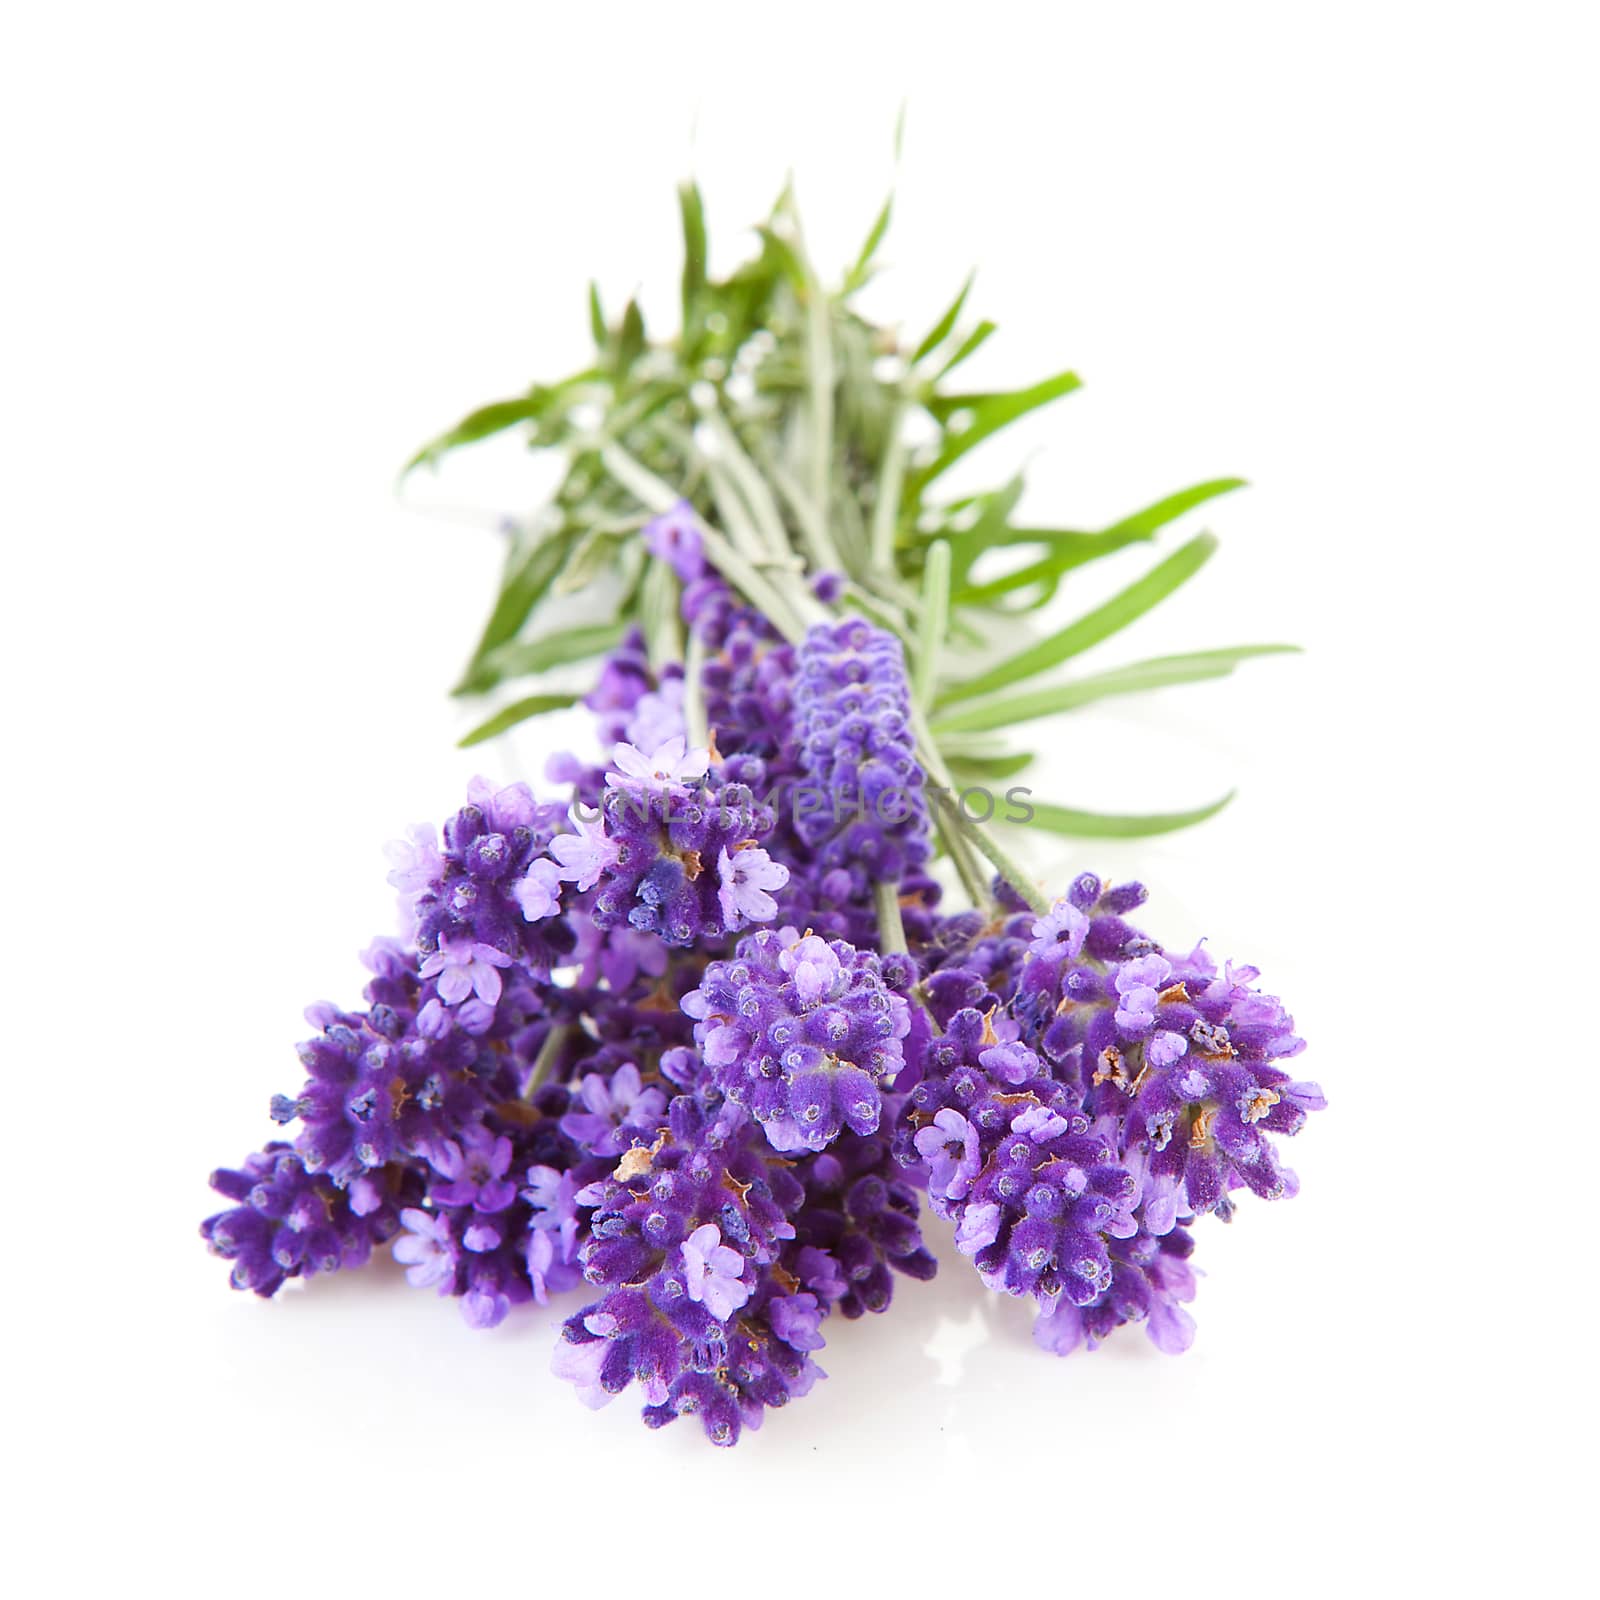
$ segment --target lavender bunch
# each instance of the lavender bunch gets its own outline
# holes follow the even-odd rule
[[[473,694],[600,655],[572,692],[541,692],[506,706],[468,737],[478,741],[582,696],[600,753],[551,756],[545,793],[478,779],[442,830],[422,825],[389,851],[401,934],[372,944],[362,1005],[311,1007],[300,1081],[269,1101],[281,1135],[211,1182],[228,1204],[201,1227],[238,1287],[269,1298],[292,1279],[360,1267],[381,1247],[478,1330],[570,1294],[552,1366],[592,1406],[632,1392],[652,1428],[692,1414],[724,1446],[818,1382],[829,1319],[888,1311],[897,1277],[931,1278],[922,1200],[991,1290],[1035,1301],[1037,1342],[1063,1354],[1137,1321],[1165,1352],[1192,1340],[1194,1224],[1296,1191],[1278,1147],[1323,1100],[1285,1067],[1303,1044],[1254,969],[1162,947],[1130,923],[1144,890],[1083,875],[1052,901],[955,799],[958,780],[1018,766],[972,736],[1108,694],[1215,674],[1251,650],[1181,658],[995,699],[1146,609],[1199,564],[1181,551],[1119,599],[993,666],[948,673],[946,650],[985,638],[977,615],[1015,616],[1009,596],[1154,531],[1221,487],[1203,486],[1099,534],[1014,527],[1014,492],[937,506],[929,492],[945,466],[1007,420],[1071,387],[1058,379],[1026,395],[949,397],[938,384],[986,335],[968,334],[932,377],[918,375],[954,337],[965,300],[885,379],[875,358],[900,348],[851,309],[882,225],[836,295],[821,292],[786,201],[764,233],[759,262],[717,284],[706,275],[698,196],[686,190],[685,332],[673,346],[649,345],[635,307],[615,330],[596,311],[597,367],[466,422],[424,458],[520,420],[572,459],[553,517],[515,535],[502,594],[461,687]],[[541,630],[548,600],[597,586],[601,567],[621,570],[623,594],[610,623]],[[1057,832],[1157,831],[1203,814],[1127,819],[1035,806]],[[971,578],[983,550],[1033,543],[1047,552],[1007,578]],[[939,423],[934,453],[907,453],[899,428],[913,405]]]

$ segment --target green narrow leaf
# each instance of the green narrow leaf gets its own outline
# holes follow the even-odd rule
[[[1001,780],[1014,776],[1030,765],[1037,758],[1033,752],[1020,752],[1003,756],[984,757],[972,756],[952,756],[949,762],[952,774],[958,779],[964,777],[976,780]]]
[[[936,741],[939,754],[951,760],[978,762],[1005,757],[1011,753],[1005,742],[991,735],[952,734],[943,736]]]
[[[950,336],[963,309],[975,279],[975,268],[967,277],[954,301],[918,346],[912,357],[912,365],[919,363]]]
[[[936,375],[936,382],[946,377],[983,345],[996,330],[996,323],[987,319],[980,322],[966,337]]]
[[[970,527],[947,534],[952,552],[952,572],[956,581],[962,581],[979,555],[994,544],[1003,533],[1024,489],[1024,479],[1020,473],[1000,489],[978,497],[970,503],[978,506],[978,514]]]
[[[1234,477],[1207,481],[1175,493],[1109,526],[1097,537],[1108,538],[1119,536],[1146,539],[1187,511],[1220,496],[1247,486],[1246,480]]]
[[[1011,612],[1037,609],[1052,600],[1064,573],[1139,542],[1151,541],[1160,529],[1194,507],[1246,485],[1244,480],[1232,478],[1214,480],[1180,491],[1097,532],[1005,526],[986,530],[985,548],[1030,544],[1046,545],[1049,554],[982,584],[963,586],[952,597],[958,605],[988,605],[1010,593],[1038,585],[1040,591]]]
[[[1217,801],[1188,811],[1138,815],[1103,814],[1069,808],[1028,799],[1027,803],[1033,811],[1033,817],[1021,826],[1041,827],[1051,832],[1071,837],[1098,838],[1126,838],[1145,837],[1178,830],[1204,821],[1220,812],[1234,797],[1236,791],[1230,791]]]
[[[643,351],[645,344],[645,328],[642,314],[636,299],[629,299],[618,335],[613,368],[614,379],[619,384],[624,381]]]
[[[770,315],[770,302],[778,283],[778,266],[764,239],[759,255],[743,263],[717,285],[718,307],[727,320],[727,328],[717,335],[718,349],[736,350],[757,327],[766,325]]]
[[[1020,607],[1008,608],[1012,610],[1032,610],[1055,594],[1061,576],[1072,563],[1070,559],[1062,556],[1047,556],[1006,573],[983,584],[965,586],[952,597],[957,605],[988,606],[1008,594],[1042,584],[1042,592]]]
[[[1040,642],[998,664],[989,671],[951,687],[941,698],[942,704],[987,694],[1043,672],[1114,634],[1158,604],[1197,572],[1216,550],[1217,540],[1211,533],[1202,533],[1174,552],[1145,575],[1101,605]]]
[[[1073,372],[1063,372],[1025,389],[1001,393],[938,397],[928,403],[928,408],[946,427],[944,443],[936,459],[918,474],[919,484],[929,483],[980,443],[1023,416],[1081,387],[1081,382]],[[949,425],[965,415],[966,421],[958,432]]]
[[[514,638],[551,584],[570,550],[573,534],[562,527],[530,547],[514,548],[508,553],[497,598],[461,680],[452,693],[471,692],[471,686],[490,652]]]
[[[458,747],[465,748],[484,742],[533,717],[574,704],[579,696],[570,693],[537,695],[521,699],[499,711],[458,740]]]
[[[949,617],[950,551],[947,542],[939,541],[930,547],[924,572],[921,619],[915,663],[914,692],[916,703],[924,708],[931,703],[938,662],[947,638]]]
[[[621,638],[623,630],[621,624],[597,624],[556,631],[530,640],[509,642],[488,653],[454,692],[459,695],[484,691],[507,679],[540,673],[553,667],[588,658],[613,648]]]
[[[1053,597],[1061,578],[1068,571],[1150,537],[1136,532],[1113,535],[1060,530],[1046,534],[1044,530],[1029,530],[1041,536],[1036,542],[1048,542],[1052,553],[982,584],[964,586],[954,597],[958,604],[988,605],[1008,594],[1038,584],[1044,587],[1021,610],[1036,609]],[[989,547],[994,548],[1012,542],[1002,535],[989,541]]]
[[[681,286],[684,341],[692,349],[697,341],[690,334],[700,326],[700,302],[706,288],[708,275],[708,243],[702,196],[695,181],[689,180],[679,185],[678,192],[684,241],[684,258]]]
[[[578,539],[551,585],[552,596],[569,595],[580,591],[595,579],[604,568],[615,560],[618,552],[630,535],[611,528],[594,527]]]
[[[648,564],[641,590],[638,622],[644,636],[651,665],[659,672],[668,661],[681,660],[683,653],[683,636],[680,620],[679,602],[680,590],[677,577],[668,562],[656,560]]]
[[[605,318],[598,283],[591,279],[588,290],[588,306],[591,334],[597,349],[603,352],[609,340],[609,331]]]
[[[1261,656],[1299,652],[1299,647],[1291,645],[1254,645],[1154,658],[1012,698],[971,706],[935,719],[931,727],[936,735],[990,731],[1062,712],[1108,697],[1229,676],[1239,662]]]
[[[1151,540],[1159,530],[1198,505],[1248,485],[1245,479],[1225,478],[1205,482],[1177,492],[1137,512],[1120,519],[1101,530],[1062,529],[1010,526],[990,530],[989,543],[996,546],[1037,544],[1083,552],[1077,565],[1134,542]],[[974,500],[952,502],[948,508],[952,511]]]
[[[868,281],[872,262],[890,224],[892,212],[893,194],[891,190],[878,214],[855,262],[847,274],[844,285],[844,292],[849,293],[859,288]]]
[[[402,469],[402,478],[423,464],[432,465],[451,450],[489,437],[524,422],[536,422],[549,410],[558,396],[557,390],[540,388],[521,398],[492,403],[470,413],[460,422],[419,449]]]
[[[777,269],[788,281],[790,286],[798,296],[804,296],[807,290],[808,278],[806,263],[798,253],[792,242],[769,225],[761,225],[756,231],[763,241],[764,248]]]

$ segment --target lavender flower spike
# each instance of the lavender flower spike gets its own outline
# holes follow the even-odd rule
[[[808,783],[796,793],[796,826],[806,843],[816,848],[823,869],[847,869],[863,888],[875,880],[898,880],[928,859],[930,824],[910,720],[910,697],[901,645],[894,636],[857,618],[812,628],[800,646],[794,699],[801,760]]]
[[[822,1150],[846,1128],[870,1135],[878,1126],[883,1092],[904,1065],[901,1042],[911,1029],[907,1002],[886,987],[876,955],[787,928],[757,932],[740,941],[733,960],[710,964],[698,989],[684,998],[683,1010],[696,1021],[695,1034],[713,1081],[726,1095],[754,1115],[777,1151]]]

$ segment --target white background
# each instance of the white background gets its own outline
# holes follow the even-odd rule
[[[549,6],[34,6],[4,37],[4,418],[7,1046],[5,1564],[14,1594],[115,1593],[140,1574],[165,1594],[619,1590],[1174,1593],[1574,1590],[1582,1487],[1593,1493],[1593,630],[1597,336],[1592,11],[1582,6]],[[492,593],[495,513],[531,505],[540,479],[524,456],[489,448],[396,499],[394,470],[415,445],[468,409],[584,360],[586,278],[670,324],[678,259],[672,182],[693,167],[707,191],[716,270],[727,270],[792,165],[816,255],[835,269],[851,257],[891,176],[891,127],[910,98],[897,222],[869,308],[920,333],[976,261],[975,309],[1002,323],[973,380],[1021,382],[1070,363],[1087,387],[973,461],[970,482],[997,482],[1031,453],[1030,512],[1093,526],[1194,480],[1237,471],[1254,487],[1207,510],[1224,548],[1193,586],[1085,665],[1205,645],[1297,639],[1310,653],[1051,726],[1050,796],[1089,807],[1192,805],[1239,784],[1234,807],[1202,830],[1108,850],[1023,839],[1058,882],[1073,862],[1147,877],[1155,931],[1248,956],[1293,1006],[1332,1104],[1292,1149],[1303,1195],[1202,1229],[1198,1343],[1170,1361],[1133,1333],[1064,1363],[1031,1348],[1024,1309],[987,1298],[958,1259],[872,1324],[829,1325],[828,1383],[728,1456],[684,1424],[647,1434],[627,1400],[591,1417],[545,1369],[555,1313],[528,1313],[483,1336],[386,1266],[264,1303],[233,1294],[196,1236],[208,1171],[262,1142],[268,1094],[293,1087],[303,1004],[358,994],[356,950],[391,919],[379,846],[411,820],[448,814],[474,768],[537,773],[539,747],[456,752],[466,714],[444,696]],[[1149,561],[1142,552],[1067,597],[1080,604]]]

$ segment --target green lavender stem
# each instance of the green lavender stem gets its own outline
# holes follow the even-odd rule
[[[533,1065],[524,1098],[531,1098],[533,1094],[549,1077],[556,1064],[580,1030],[576,1023],[560,1023],[551,1027],[543,1042]]]
[[[900,909],[898,881],[881,879],[874,884],[874,899],[879,931],[881,948],[884,953],[905,953],[908,948]]]
[[[998,873],[1024,900],[1032,909],[1042,915],[1048,911],[1049,903],[1010,855],[998,844],[989,830],[966,816],[948,790],[940,788],[935,791],[936,806],[948,819],[952,827],[973,844],[993,865]]]

